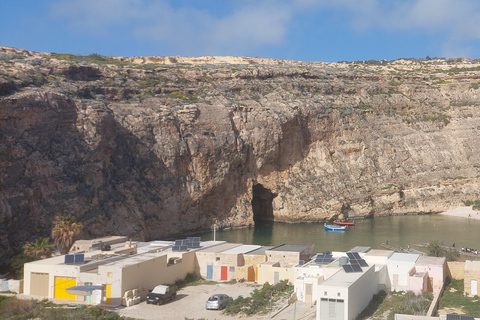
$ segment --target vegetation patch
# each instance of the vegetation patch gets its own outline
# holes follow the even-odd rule
[[[464,205],[467,206],[472,206],[472,209],[475,210],[480,210],[480,200],[473,200],[475,201],[470,200],[466,200],[465,202],[464,200]]]
[[[398,292],[394,291],[388,294],[383,291],[375,295],[367,307],[357,318],[357,320],[369,319],[378,320],[393,320],[396,313],[411,315],[418,315],[422,316],[426,315],[431,303],[433,299],[433,295],[429,293],[425,293],[421,295],[416,295],[412,292]]]
[[[450,283],[446,287],[444,293],[439,302],[439,310],[447,308],[455,308],[459,309],[466,314],[473,317],[478,318],[480,317],[480,311],[479,296],[471,297],[464,296],[464,279],[460,280],[452,279]]]
[[[257,314],[267,314],[276,303],[282,298],[288,297],[293,291],[293,287],[289,286],[287,280],[283,280],[273,286],[266,282],[261,289],[255,289],[250,295],[250,297],[246,297],[240,296],[231,302],[224,311],[225,314],[234,315],[242,314],[248,317]]]
[[[439,240],[434,240],[429,243],[427,247],[427,254],[428,256],[439,257],[445,257],[447,261],[454,261],[458,260],[459,256],[459,253],[455,249],[451,249],[447,247]]]
[[[117,320],[121,319],[128,320],[132,320],[134,319],[120,316],[114,312],[105,310],[99,307],[86,305],[73,307],[64,305],[53,304],[47,300],[40,301],[36,300],[28,300],[18,299],[15,297],[0,296],[0,319],[43,319],[47,320],[80,319],[88,319]]]

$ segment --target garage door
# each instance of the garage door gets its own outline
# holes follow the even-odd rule
[[[320,319],[339,320],[344,320],[344,300],[340,299],[336,300],[337,299],[332,299],[322,298],[320,304]]]
[[[38,273],[33,272],[31,273],[30,290],[30,295],[35,295],[39,296],[48,297],[49,281],[49,274],[47,273]]]
[[[76,299],[76,296],[74,295],[69,294],[66,290],[68,288],[76,286],[76,278],[64,277],[55,277],[55,283],[54,298],[59,299],[68,299],[72,300]]]

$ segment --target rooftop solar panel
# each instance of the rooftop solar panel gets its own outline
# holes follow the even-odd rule
[[[323,264],[327,264],[331,262],[332,260],[332,255],[330,254],[318,254],[316,258],[315,257],[315,262],[318,263]]]
[[[359,259],[361,260],[356,260],[358,261],[360,266],[363,267],[368,267],[368,263],[363,259]]]
[[[353,271],[352,266],[350,265],[344,265],[342,266],[345,272],[348,273],[352,273]]]
[[[347,252],[347,255],[349,259],[355,259],[353,253],[349,252]]]
[[[446,320],[474,320],[474,317],[465,315],[459,315],[451,314],[447,314]]]
[[[361,272],[363,271],[361,267],[358,265],[352,265],[353,272]]]

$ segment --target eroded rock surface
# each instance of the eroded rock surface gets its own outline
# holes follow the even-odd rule
[[[399,214],[440,212],[480,197],[480,141],[480,62],[470,60],[400,60],[388,62],[313,63],[238,57],[205,57],[197,58],[163,57],[117,58],[36,53],[9,48],[0,48],[0,254],[3,262],[26,241],[48,235],[55,215],[69,214],[85,224],[83,238],[115,234],[140,239],[157,239],[196,230],[210,229],[215,219],[220,227],[248,226],[261,219],[289,222],[322,221],[337,218]]]

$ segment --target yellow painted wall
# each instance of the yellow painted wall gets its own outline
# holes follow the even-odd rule
[[[448,269],[447,276],[449,276],[453,279],[455,279],[459,280],[464,278],[464,276],[465,262],[461,262],[454,261],[450,262],[447,262]]]
[[[74,300],[76,299],[76,295],[72,295],[67,292],[66,289],[72,287],[76,286],[76,280],[75,278],[65,277],[55,277],[55,283],[54,298],[61,299],[67,299]]]
[[[121,294],[128,290],[143,288],[149,290],[153,289],[156,285],[165,284],[173,284],[178,279],[184,279],[188,273],[194,271],[194,265],[195,253],[191,251],[181,254],[181,262],[168,266],[168,259],[174,257],[180,257],[180,255],[168,255],[159,256],[154,259],[138,262],[140,263],[128,266],[122,268],[122,283]]]
[[[111,302],[111,295],[112,297],[111,291],[112,291],[111,289],[112,285],[110,284],[106,284],[105,286],[105,290],[106,304],[110,304]]]
[[[269,263],[265,263],[258,266],[258,279],[257,281],[259,284],[263,284],[267,282],[272,285],[274,284],[274,276],[275,272],[279,272],[279,281],[284,280],[288,280],[289,283],[293,283],[294,279],[294,271],[293,267],[278,267],[279,263],[275,263],[273,264]]]

